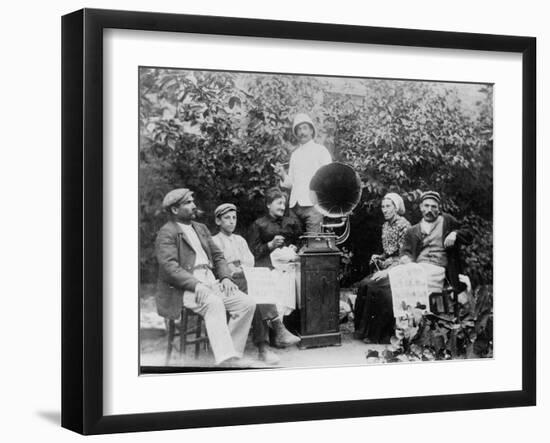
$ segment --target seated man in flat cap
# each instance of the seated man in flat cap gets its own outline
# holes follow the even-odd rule
[[[459,278],[460,267],[459,252],[459,246],[471,244],[472,240],[472,234],[467,228],[461,227],[456,219],[449,214],[440,212],[441,199],[439,193],[432,191],[427,191],[422,194],[420,199],[421,221],[407,230],[400,253],[400,264],[406,264],[412,262],[420,264],[426,272],[428,288],[428,293],[435,292],[442,292],[446,277],[452,287],[456,290],[460,287]]]
[[[157,308],[159,315],[172,319],[179,319],[182,305],[204,318],[210,344],[217,365],[228,367],[247,367],[251,365],[242,357],[256,306],[253,298],[238,290],[237,286],[231,279],[231,274],[223,254],[213,241],[209,231],[205,225],[195,222],[197,211],[192,191],[182,188],[168,192],[163,201],[163,209],[169,214],[170,220],[160,230],[157,236],[155,247],[159,268],[159,274],[156,297]],[[229,312],[229,323],[226,319]]]
[[[255,259],[245,239],[241,236],[234,233],[237,221],[237,207],[230,203],[225,203],[215,208],[215,222],[221,231],[213,237],[214,242],[223,252],[231,273],[232,278],[236,283],[241,291],[248,293],[248,285],[243,270],[243,266],[254,267]],[[287,347],[297,343],[301,340],[287,331],[280,317],[275,304],[262,304],[257,305],[252,325],[253,340],[258,349],[259,359],[269,365],[275,365],[279,363],[279,358],[269,347],[268,327],[274,331],[274,342],[280,347]]]

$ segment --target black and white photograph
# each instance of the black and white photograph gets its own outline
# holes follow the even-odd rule
[[[435,362],[493,358],[493,152],[493,84],[392,78],[346,77],[306,74],[209,70],[190,67],[139,66],[138,70],[139,182],[139,365],[141,374],[252,369],[277,369],[399,364],[431,364]]]
[[[93,435],[93,441],[259,443],[335,443],[345,439],[416,443],[443,439],[445,443],[543,441],[550,409],[550,385],[543,376],[550,371],[549,278],[550,250],[550,156],[543,140],[549,140],[550,100],[550,29],[544,2],[463,1],[452,5],[433,0],[378,2],[216,1],[185,2],[132,0],[31,2],[7,2],[3,10],[2,123],[3,295],[2,442],[76,442]]]

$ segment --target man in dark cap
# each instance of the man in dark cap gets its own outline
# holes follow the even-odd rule
[[[192,191],[184,187],[169,192],[165,197],[162,204],[164,210],[169,214],[170,220],[160,230],[157,236],[155,247],[159,268],[159,274],[156,297],[157,308],[159,315],[174,320],[179,318],[183,306],[202,316],[204,319],[211,347],[217,365],[229,367],[247,367],[251,364],[242,358],[256,305],[253,298],[240,291],[232,280],[228,266],[223,254],[213,241],[209,231],[205,225],[196,222],[197,210]]]
[[[459,280],[458,276],[460,271],[459,246],[470,244],[472,240],[472,233],[466,228],[462,227],[454,217],[445,213],[441,213],[440,208],[441,199],[440,194],[434,191],[427,191],[422,194],[420,200],[420,208],[422,215],[422,220],[417,224],[413,226],[406,232],[403,245],[400,252],[400,263],[404,264],[414,262],[422,265],[426,272],[428,287],[428,292],[441,292],[446,278],[455,290],[459,288]]]

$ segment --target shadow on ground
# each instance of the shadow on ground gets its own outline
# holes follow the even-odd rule
[[[36,411],[36,415],[40,417],[46,421],[57,426],[61,426],[61,412],[59,411]]]

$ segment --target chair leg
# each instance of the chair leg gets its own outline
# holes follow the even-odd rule
[[[180,330],[180,358],[181,356],[182,358],[186,351],[187,339],[186,341],[187,336],[187,332],[188,314],[187,309],[183,308],[181,313]]]
[[[169,320],[168,323],[168,341],[167,346],[166,359],[165,364],[168,365],[170,361],[172,351],[174,335],[175,333],[175,325],[174,320]]]
[[[202,332],[202,318],[198,315],[197,314],[195,321],[196,319],[195,339],[196,337],[195,350],[195,358],[198,358],[200,354],[200,341],[197,339],[201,338]]]
[[[457,292],[453,292],[454,298],[454,314],[457,318],[457,319],[459,318],[460,310],[460,306]]]

